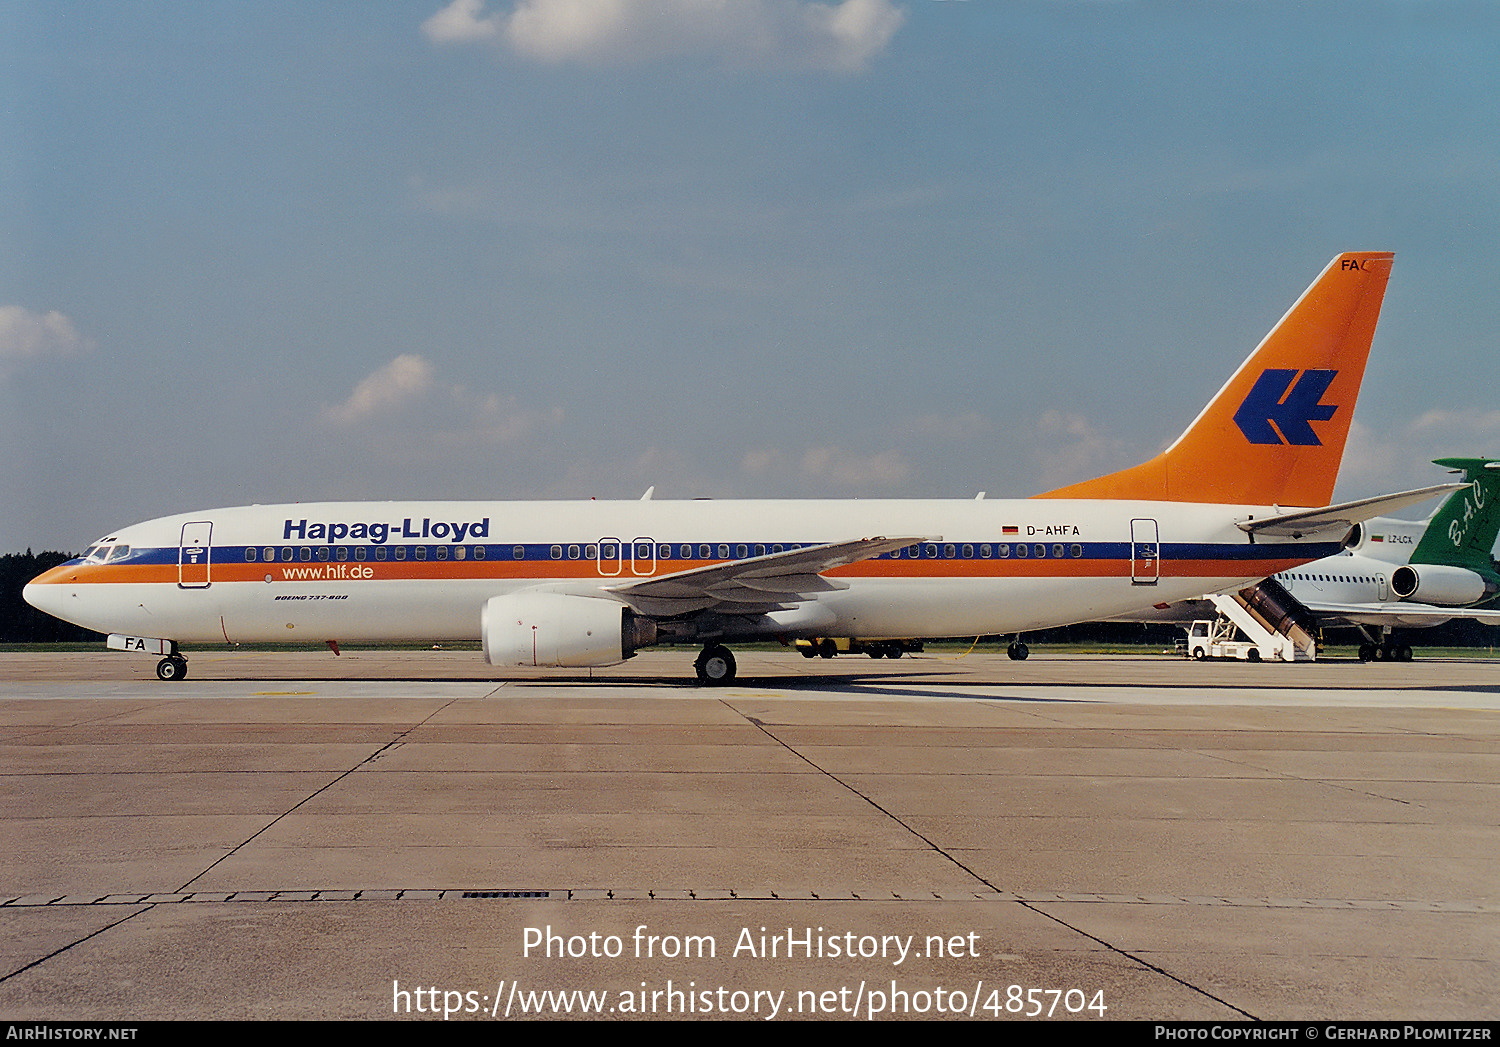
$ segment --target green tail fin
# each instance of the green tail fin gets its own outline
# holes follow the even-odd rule
[[[1434,463],[1463,473],[1467,487],[1454,492],[1435,512],[1426,531],[1412,553],[1411,563],[1457,566],[1487,572],[1494,570],[1491,554],[1500,530],[1500,460],[1481,458],[1442,458]]]

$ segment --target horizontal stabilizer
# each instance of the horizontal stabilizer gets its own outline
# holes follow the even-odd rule
[[[1488,609],[1442,606],[1404,601],[1393,601],[1382,603],[1343,603],[1308,601],[1307,608],[1321,617],[1340,618],[1350,622],[1366,624],[1384,624],[1416,628],[1437,626],[1454,619],[1471,620],[1487,625],[1500,625],[1500,609],[1492,608]]]
[[[1316,509],[1309,509],[1239,522],[1238,526],[1249,534],[1299,539],[1310,539],[1324,533],[1347,532],[1354,524],[1460,489],[1464,484],[1443,484],[1364,499]]]

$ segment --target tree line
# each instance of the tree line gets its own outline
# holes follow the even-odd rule
[[[102,635],[62,621],[33,608],[23,600],[22,591],[25,585],[39,574],[73,558],[77,554],[55,551],[33,552],[28,548],[24,554],[0,554],[0,643],[45,643],[102,641]]]

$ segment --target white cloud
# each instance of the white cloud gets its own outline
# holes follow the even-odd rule
[[[426,453],[449,454],[514,445],[540,430],[562,424],[564,414],[561,407],[525,406],[517,397],[474,392],[461,385],[438,381],[433,364],[418,354],[400,355],[359,382],[344,401],[323,407],[324,420],[333,427],[401,445],[408,456]]]
[[[501,32],[500,18],[496,15],[482,18],[483,0],[454,0],[451,4],[430,17],[422,23],[421,30],[432,42],[440,44],[477,42],[497,39]]]
[[[910,432],[916,435],[946,442],[966,442],[975,440],[993,433],[994,427],[988,418],[974,411],[932,414],[915,417],[909,423]]]
[[[801,472],[810,479],[824,480],[835,486],[848,490],[880,489],[894,487],[908,479],[912,472],[910,464],[901,456],[893,452],[885,452],[872,455],[859,455],[834,447],[819,447],[808,450],[802,457]]]
[[[1048,409],[1039,416],[1032,431],[1033,446],[1031,453],[1037,464],[1036,474],[1041,485],[1039,491],[1047,490],[1099,476],[1133,464],[1144,458],[1133,454],[1126,442],[1096,428],[1088,418],[1075,412]]]
[[[893,488],[905,482],[912,474],[912,467],[904,457],[894,452],[860,455],[829,444],[791,453],[776,449],[757,449],[747,452],[742,459],[742,471],[758,481],[774,480],[778,476],[792,475],[798,486],[811,491],[821,491],[829,488],[855,493]]]
[[[18,305],[0,306],[0,379],[5,377],[31,361],[49,357],[70,357],[92,351],[94,342],[80,335],[69,318],[55,310],[41,315]]]
[[[525,408],[516,397],[502,397],[492,394],[477,398],[459,385],[449,391],[450,416],[448,429],[434,429],[433,438],[437,444],[460,448],[471,448],[479,446],[497,447],[516,443],[544,428],[560,425],[565,417],[560,405],[550,408]]]
[[[326,418],[340,425],[353,425],[398,408],[420,397],[430,389],[432,384],[432,368],[430,363],[418,354],[400,355],[361,381],[345,401],[325,408]]]
[[[1351,425],[1339,478],[1338,498],[1349,498],[1440,483],[1450,479],[1431,460],[1442,457],[1500,457],[1500,409],[1451,409],[1431,408],[1404,425],[1374,429],[1356,420]]]
[[[424,35],[437,44],[495,43],[531,59],[547,63],[576,62],[603,64],[631,63],[684,54],[717,56],[730,64],[806,67],[844,71],[860,70],[887,45],[906,17],[890,0],[844,0],[835,4],[802,0],[521,0],[509,14],[485,14],[483,0],[455,0],[421,24]]]
[[[1416,433],[1435,433],[1441,435],[1455,432],[1463,434],[1463,438],[1476,440],[1493,439],[1500,435],[1500,410],[1462,409],[1458,410],[1440,409],[1430,409],[1414,420],[1409,428]]]

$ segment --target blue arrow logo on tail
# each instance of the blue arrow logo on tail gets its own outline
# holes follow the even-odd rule
[[[1319,403],[1322,396],[1339,372],[1334,370],[1308,369],[1299,373],[1293,369],[1266,369],[1259,377],[1232,419],[1250,442],[1257,444],[1288,444],[1298,446],[1320,446],[1321,442],[1310,423],[1332,418],[1338,406]]]

